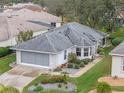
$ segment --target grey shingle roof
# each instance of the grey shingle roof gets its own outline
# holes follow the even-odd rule
[[[39,51],[49,52],[56,53],[63,50],[67,49],[75,45],[80,46],[92,46],[96,44],[94,41],[104,38],[104,36],[100,34],[98,33],[100,32],[95,31],[95,30],[88,27],[75,22],[71,22],[73,23],[69,23],[62,26],[58,28],[56,28],[47,32],[42,35],[40,35],[35,38],[23,43],[16,46],[15,48],[18,49],[32,50]]]
[[[124,55],[124,41],[115,48],[111,51],[111,54],[117,54]]]

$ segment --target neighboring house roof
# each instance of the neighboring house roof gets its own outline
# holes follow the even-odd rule
[[[46,11],[46,8],[44,8],[36,4],[30,3],[17,3],[19,4],[15,4],[12,6],[6,6],[4,11],[6,12],[7,11],[15,10],[19,10],[25,8],[30,10],[39,12]]]
[[[42,11],[43,12],[38,12],[32,11],[28,9],[22,9],[20,10],[11,12],[1,13],[0,14],[0,28],[1,26],[0,31],[0,41],[6,40],[13,37],[14,36],[19,35],[17,34],[21,31],[33,30],[34,31],[46,30],[50,28],[50,23],[52,22],[61,23],[61,19],[60,18],[46,12]]]
[[[20,50],[29,50],[36,51],[47,52],[56,53],[69,48],[76,45],[77,46],[93,46],[97,43],[93,41],[95,40],[99,40],[103,38],[104,38],[106,37],[100,34],[99,33],[99,32],[91,28],[80,24],[75,22],[71,22],[73,23],[69,23],[62,26],[58,28],[53,29],[47,32],[42,35],[40,35],[30,40],[18,45],[13,48],[13,49]],[[91,38],[92,36],[92,40]]]
[[[117,47],[112,50],[110,54],[113,55],[115,54],[120,55],[124,55],[124,40],[122,43],[117,46]]]

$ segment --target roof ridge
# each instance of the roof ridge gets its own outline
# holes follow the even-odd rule
[[[46,33],[45,35],[48,41],[52,47],[55,52],[57,52],[57,51],[52,43],[49,39]]]

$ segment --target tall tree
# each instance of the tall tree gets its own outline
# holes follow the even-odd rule
[[[102,25],[105,26],[105,27],[108,32],[112,32],[112,31],[114,28],[115,27],[114,24],[116,21],[115,22],[116,12],[115,6],[112,1],[113,0],[103,0],[104,2],[105,7],[104,8],[104,12],[103,10],[104,15],[102,17]]]

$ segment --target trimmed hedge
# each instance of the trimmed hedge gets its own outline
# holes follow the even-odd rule
[[[124,38],[116,37],[118,38],[116,38],[112,40],[112,44],[115,46],[119,45],[124,39]]]
[[[0,47],[0,57],[6,56],[7,55],[11,53],[12,51],[8,48],[10,47]]]
[[[47,78],[40,82],[43,84],[52,83],[62,83],[66,82],[66,79],[65,78],[67,77],[63,76],[59,76],[55,75],[53,76],[49,76],[51,77]]]

